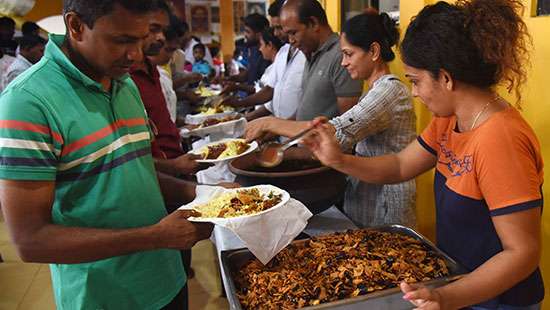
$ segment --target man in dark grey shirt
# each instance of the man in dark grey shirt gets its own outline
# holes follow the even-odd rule
[[[281,11],[281,22],[284,31],[288,34],[290,43],[301,50],[307,58],[302,81],[303,95],[296,117],[297,120],[311,120],[318,116],[324,116],[332,118],[346,111],[357,103],[362,91],[363,81],[352,80],[346,69],[341,66],[342,57],[338,35],[333,32],[329,24],[324,10],[317,0],[288,0]]]

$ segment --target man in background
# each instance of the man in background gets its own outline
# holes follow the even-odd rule
[[[151,57],[155,57],[160,54],[166,43],[164,32],[169,29],[171,12],[169,6],[163,1],[159,1],[160,9],[154,12],[150,20],[149,33],[144,43],[143,52],[144,56],[143,60],[134,64],[130,71],[131,78],[137,85],[149,119],[155,139],[152,143],[152,152],[157,170],[174,176],[187,175],[205,167],[199,165],[196,161],[199,157],[184,152],[177,126],[171,119],[162,88],[160,76],[157,66],[151,63]]]
[[[67,28],[67,36],[51,35],[43,60],[25,72],[8,86],[0,98],[0,158],[0,202],[6,223],[15,246],[24,262],[49,263],[57,309],[186,309],[185,294],[186,277],[178,250],[187,249],[211,234],[212,226],[193,223],[186,220],[187,212],[177,211],[167,215],[165,203],[186,204],[195,198],[195,185],[156,172],[151,154],[151,136],[138,90],[127,74],[134,63],[142,61],[144,38],[148,37],[150,20],[158,8],[156,0],[64,0],[64,18]]]
[[[30,35],[19,38],[19,47],[20,51],[15,60],[5,72],[5,76],[3,80],[4,84],[4,88],[12,81],[22,73],[38,62],[43,57],[46,43],[46,40],[38,36],[32,36]]]
[[[22,25],[21,30],[23,36],[39,36],[40,34],[40,28],[36,23],[29,21],[27,21]]]
[[[14,39],[15,31],[15,27],[16,25],[14,20],[8,17],[4,16],[5,17],[0,17],[0,49],[4,54],[9,55],[15,57],[16,55],[16,51],[18,44]]]

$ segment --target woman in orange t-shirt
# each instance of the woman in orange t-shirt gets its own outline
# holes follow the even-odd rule
[[[544,287],[539,269],[542,198],[543,166],[539,143],[533,131],[517,110],[495,93],[494,88],[500,84],[505,84],[510,92],[514,90],[518,104],[521,100],[520,87],[527,78],[523,65],[527,60],[528,32],[519,12],[523,9],[522,0],[459,0],[454,4],[440,2],[425,7],[411,22],[401,47],[406,75],[411,81],[413,95],[420,98],[434,115],[432,122],[416,141],[399,153],[371,158],[359,157],[343,154],[324,119],[317,119],[310,125],[318,127],[305,143],[323,163],[368,183],[381,184],[403,182],[435,168],[434,186],[436,205],[437,242],[439,247],[471,271],[461,279],[436,289],[405,283],[400,284],[404,297],[420,309],[454,309],[468,307],[475,309],[539,309],[544,295]]]

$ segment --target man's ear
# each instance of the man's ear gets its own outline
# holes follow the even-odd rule
[[[80,16],[74,12],[68,12],[70,13],[66,13],[64,17],[67,30],[67,35],[69,35],[73,40],[80,41],[82,40],[83,33],[85,25]]]

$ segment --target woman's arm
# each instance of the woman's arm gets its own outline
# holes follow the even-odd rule
[[[382,184],[400,183],[411,179],[427,171],[435,166],[436,162],[436,157],[421,146],[419,142],[415,140],[399,153],[375,157],[361,157],[345,154],[341,150],[339,145],[334,135],[330,125],[324,124],[317,124],[317,129],[303,140],[304,144],[309,147],[316,157],[324,164],[344,173],[355,177],[367,183]]]

